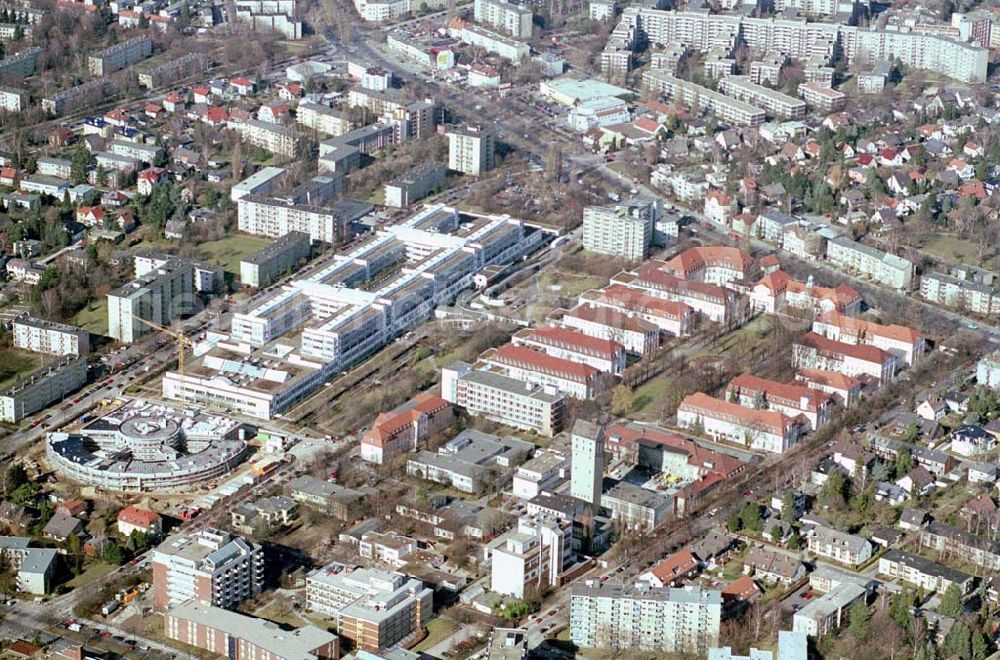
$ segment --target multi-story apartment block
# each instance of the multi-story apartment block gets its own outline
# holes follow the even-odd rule
[[[914,264],[907,259],[883,252],[845,237],[837,237],[827,242],[827,261],[849,273],[861,275],[884,286],[901,291],[908,291],[912,286],[915,270]]]
[[[952,585],[957,585],[963,595],[970,592],[976,579],[967,573],[945,566],[926,558],[907,552],[894,549],[890,549],[878,558],[878,573],[918,587],[927,592],[943,593]]]
[[[413,8],[412,0],[354,0],[355,7],[362,19],[371,22],[386,22],[393,21],[409,14]]]
[[[570,637],[575,645],[582,648],[614,649],[635,652],[705,655],[710,647],[718,645],[722,605],[721,592],[702,589],[696,586],[657,589],[642,581],[628,587],[610,580],[602,584],[595,579],[572,585],[570,606]]]
[[[655,199],[635,198],[619,204],[604,206],[585,206],[583,217],[583,246],[589,251],[623,257],[635,261],[640,261],[646,257],[652,238],[654,225],[661,216],[660,201]]]
[[[118,88],[109,78],[100,77],[62,91],[42,99],[41,106],[44,111],[56,116],[75,111],[89,104],[99,103]]]
[[[412,168],[403,174],[385,184],[385,205],[397,208],[409,206],[422,198],[438,189],[444,184],[448,169],[444,165],[432,161],[428,161]]]
[[[260,593],[263,581],[264,558],[261,546],[223,531],[209,528],[190,534],[180,534],[169,537],[152,551],[151,559],[154,609],[161,612],[191,600],[226,609],[234,609],[243,601]]]
[[[19,80],[32,75],[35,71],[38,59],[45,50],[40,47],[33,47],[22,51],[13,55],[10,55],[0,61],[0,80]]]
[[[512,344],[538,350],[552,356],[588,365],[606,373],[617,374],[624,369],[626,362],[625,347],[614,340],[599,339],[569,329],[554,327],[544,327],[521,330],[512,337]]]
[[[0,391],[0,419],[6,422],[15,423],[59,400],[83,386],[86,382],[87,374],[87,363],[83,357],[70,356],[55,362],[44,365],[21,380]]]
[[[516,65],[530,56],[530,46],[525,42],[516,40],[492,31],[472,25],[466,25],[458,32],[458,37],[463,43],[481,48],[487,52],[508,60]]]
[[[517,526],[489,544],[491,552],[491,591],[506,596],[523,599],[527,589],[538,589],[558,587],[562,573],[572,563],[572,521],[541,515],[520,517]]]
[[[923,336],[917,331],[911,328],[895,324],[882,324],[846,315],[837,311],[829,311],[814,319],[812,327],[813,332],[843,343],[872,346],[883,350],[897,357],[904,363],[911,366],[917,363],[924,352],[926,343]]]
[[[565,407],[565,397],[552,387],[531,386],[515,378],[493,372],[476,370],[466,363],[456,363],[442,370],[441,385],[443,399],[467,410],[472,416],[482,416],[506,425],[525,430],[533,430],[544,436],[551,437],[561,431]]]
[[[278,238],[292,232],[300,232],[306,234],[313,241],[321,242],[336,246],[342,244],[346,238],[349,218],[338,206],[322,206],[251,194],[240,198],[237,203],[239,230],[254,235]]]
[[[686,397],[678,408],[677,415],[678,425],[684,428],[701,430],[710,437],[742,445],[752,449],[780,454],[789,450],[807,429],[801,421],[774,410],[751,409],[729,401],[720,400],[703,393],[696,393]]]
[[[56,355],[71,355],[75,356],[86,355],[89,351],[89,332],[81,328],[37,318],[24,317],[15,320],[12,327],[14,343],[16,347],[35,352]]]
[[[294,18],[299,12],[297,0],[236,0],[235,5],[236,12],[235,20],[246,23],[255,31],[269,31],[281,33],[287,39],[302,39],[303,22]]]
[[[46,157],[40,157],[36,160],[37,164],[36,174],[43,176],[48,176],[63,179],[69,179],[72,168],[72,164],[70,160],[60,158]]]
[[[265,122],[250,118],[243,121],[230,121],[227,126],[235,131],[250,145],[261,148],[280,156],[293,157],[297,154],[300,139],[300,135],[293,129],[282,125]]]
[[[104,76],[125,68],[150,56],[152,51],[152,40],[147,36],[137,36],[104,49],[88,58],[88,69],[91,74],[97,76]]]
[[[164,614],[163,630],[165,638],[236,660],[281,660],[285,658],[297,658],[303,660],[334,660],[339,657],[339,640],[337,636],[312,625],[306,625],[291,631],[286,631],[273,622],[258,619],[200,602],[193,600],[170,607]]]
[[[725,394],[728,400],[749,408],[775,410],[793,418],[801,415],[808,423],[813,430],[826,423],[833,404],[832,396],[820,391],[799,384],[779,382],[744,373],[730,381]]]
[[[480,127],[464,126],[455,128],[447,133],[449,144],[449,169],[473,176],[479,176],[493,169],[494,163],[494,136],[491,130]]]
[[[500,30],[516,39],[529,40],[532,33],[533,14],[531,10],[524,6],[503,0],[474,0],[474,20]]]
[[[296,110],[296,122],[309,129],[333,136],[341,136],[352,130],[353,124],[344,114],[326,105],[308,100],[302,100]]]
[[[829,59],[838,51],[848,66],[870,67],[874,62],[897,59],[906,66],[947,74],[964,82],[983,82],[986,78],[988,50],[980,46],[933,34],[846,25],[838,22],[811,22],[799,17],[791,18],[782,15],[769,18],[761,18],[730,13],[707,13],[694,10],[676,11],[629,7],[624,11],[617,30],[634,30],[636,42],[657,46],[682,43],[703,52],[716,48],[732,49],[738,39],[755,52],[778,51],[793,59],[808,61],[817,55]]]
[[[0,110],[8,112],[21,112],[27,108],[30,100],[29,94],[25,90],[6,86],[0,86]]]
[[[179,81],[204,71],[209,61],[200,53],[189,53],[170,61],[151,67],[145,71],[138,73],[138,81],[140,86],[150,89],[171,85]]]
[[[267,286],[301,262],[309,259],[311,252],[311,239],[309,234],[301,231],[290,231],[262,249],[240,261],[240,281],[243,285],[259,288]]]
[[[108,143],[107,148],[111,153],[133,159],[142,162],[152,164],[163,154],[163,148],[156,145],[122,139],[114,139]]]
[[[937,521],[932,521],[920,531],[920,547],[948,555],[954,559],[966,562],[990,572],[1000,571],[1000,541],[993,540]]]
[[[171,259],[107,295],[108,303],[108,335],[124,343],[131,343],[153,329],[141,321],[149,321],[157,325],[167,325],[177,316],[196,309],[195,265],[191,262],[179,259]]]
[[[921,274],[920,281],[920,293],[922,298],[929,301],[964,310],[984,316],[1000,314],[1000,293],[989,285],[936,272]]]
[[[872,545],[867,539],[828,527],[817,525],[813,529],[807,540],[809,550],[819,556],[853,566],[857,566],[866,562],[872,557]]]
[[[978,361],[976,369],[976,378],[979,385],[993,389],[1000,389],[1000,351],[996,351],[983,357]]]
[[[762,108],[715,91],[709,88],[677,78],[664,71],[651,70],[643,74],[642,85],[651,91],[689,105],[696,103],[702,108],[714,114],[725,121],[744,126],[755,126],[765,123],[767,113]]]
[[[822,112],[829,113],[837,112],[846,108],[847,96],[843,93],[829,86],[816,82],[806,82],[799,85],[798,93],[805,103]]]
[[[875,346],[852,344],[836,341],[813,332],[809,332],[797,338],[793,344],[793,366],[799,369],[812,370],[833,371],[849,377],[869,377],[879,384],[884,384],[894,379],[900,362],[895,356]]]
[[[308,610],[335,622],[337,634],[352,641],[355,649],[372,653],[378,653],[415,638],[431,618],[433,611],[433,591],[418,580],[409,578],[399,573],[332,564],[313,571],[306,579],[306,603]]]
[[[773,115],[781,118],[794,119],[804,117],[806,112],[806,105],[804,101],[790,96],[751,81],[749,76],[725,76],[719,83],[719,88],[728,96],[760,108]]]

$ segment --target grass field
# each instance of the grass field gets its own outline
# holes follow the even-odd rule
[[[101,561],[89,564],[85,570],[79,575],[73,577],[67,584],[67,586],[74,589],[92,584],[102,580],[117,567]]]
[[[926,243],[922,249],[947,261],[957,261],[965,264],[994,270],[1000,265],[1000,261],[997,257],[997,250],[992,246],[988,246],[984,252],[984,262],[979,265],[979,247],[977,242],[948,235],[942,234],[935,236]]]
[[[238,277],[240,270],[240,261],[269,244],[272,240],[240,235],[234,235],[217,241],[203,243],[200,247],[205,259],[223,266],[226,271]]]
[[[106,335],[108,332],[108,308],[107,299],[105,298],[91,303],[76,314],[73,320],[73,324],[82,327],[95,334]]]
[[[439,616],[427,624],[428,636],[412,649],[412,650],[418,653],[428,650],[453,634],[458,630],[456,624],[449,619]]]
[[[12,348],[0,350],[0,388],[5,388],[14,383],[18,377],[22,377],[41,366],[42,360],[38,355]]]
[[[670,377],[662,374],[651,379],[637,388],[634,392],[633,405],[633,415],[656,415],[660,409],[670,381]]]

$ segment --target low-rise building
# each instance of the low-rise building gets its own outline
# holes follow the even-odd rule
[[[305,660],[334,660],[339,657],[339,641],[338,636],[312,625],[307,625],[290,631],[282,629],[275,623],[251,617],[194,600],[190,600],[170,607],[163,616],[163,631],[166,638],[236,660],[279,660],[283,658]]]
[[[663,493],[631,484],[624,481],[620,481],[604,492],[600,500],[602,507],[609,510],[611,519],[624,529],[647,533],[653,531],[666,520],[673,507],[673,498]]]
[[[867,539],[824,526],[815,526],[808,537],[808,549],[815,554],[822,557],[853,566],[857,566],[866,562],[872,555],[872,545]]]
[[[894,324],[882,324],[846,315],[836,311],[828,311],[813,321],[812,328],[813,332],[842,343],[873,346],[898,357],[904,363],[911,366],[917,363],[924,352],[925,340],[919,332],[911,328]]]
[[[350,522],[360,517],[364,512],[364,499],[368,496],[365,492],[344,487],[333,482],[319,479],[306,475],[290,480],[287,487],[289,495],[295,502],[329,514],[342,522]]]
[[[950,586],[956,585],[963,594],[969,593],[975,582],[973,576],[958,570],[947,567],[929,559],[908,552],[892,549],[879,556],[878,573],[917,587],[926,592],[944,593]]]
[[[895,378],[899,361],[895,356],[875,346],[850,344],[833,340],[809,331],[796,339],[793,345],[793,366],[799,369],[833,371],[849,377],[868,376],[878,383],[886,384]]]
[[[530,443],[512,437],[500,438],[471,429],[467,429],[439,449],[438,453],[419,451],[407,461],[407,473],[427,480],[443,483],[463,492],[478,493],[487,485],[494,466],[505,472],[529,456],[534,446]]]
[[[440,432],[449,426],[454,419],[454,411],[451,402],[429,393],[420,393],[406,403],[390,412],[380,414],[371,428],[363,435],[361,443],[361,458],[366,461],[381,464],[391,461],[395,456],[413,451],[430,436]]]
[[[150,538],[157,538],[163,533],[162,516],[153,511],[133,506],[128,506],[120,511],[117,517],[117,527],[119,534],[127,538],[135,531]]]
[[[572,563],[572,521],[543,515],[521,517],[516,527],[490,543],[488,547],[491,559],[491,590],[505,596],[523,598],[527,589],[533,586],[558,587],[563,572]]]
[[[696,393],[686,397],[679,406],[677,414],[679,426],[700,431],[713,438],[743,445],[753,449],[775,453],[784,453],[794,445],[806,429],[802,422],[777,411],[745,408],[737,403],[720,400],[703,393]]]
[[[524,346],[541,351],[551,356],[588,365],[606,373],[619,374],[626,366],[625,346],[613,340],[598,339],[577,331],[554,327],[543,327],[519,331],[512,337],[512,344],[516,346]]]
[[[862,276],[889,288],[901,291],[911,290],[916,267],[911,261],[870,247],[845,237],[839,236],[828,241],[826,257],[830,263],[846,272]]]

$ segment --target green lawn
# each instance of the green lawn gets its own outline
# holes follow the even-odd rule
[[[368,201],[370,203],[377,206],[385,206],[385,186],[378,186],[369,198]]]
[[[91,303],[76,314],[73,320],[74,325],[82,327],[95,334],[106,335],[108,332],[108,309],[107,298],[103,298]]]
[[[991,269],[998,267],[997,252],[994,247],[988,246],[984,251],[984,263],[979,264],[979,248],[977,242],[944,234],[939,234],[930,239],[922,249],[949,262],[957,261],[966,264]]]
[[[656,413],[662,405],[668,387],[671,379],[665,375],[660,375],[651,379],[639,387],[634,391],[633,408],[633,414]]]
[[[238,277],[240,270],[240,261],[269,244],[272,240],[241,235],[233,235],[220,240],[201,244],[200,248],[206,260],[222,265],[226,271]]]
[[[427,627],[428,633],[427,637],[418,644],[412,650],[418,653],[428,650],[453,634],[458,630],[457,625],[449,619],[440,616],[428,622]]]
[[[0,390],[14,383],[18,377],[22,377],[41,366],[42,360],[39,355],[13,348],[8,348],[0,351]]]
[[[92,584],[102,580],[116,568],[114,565],[100,561],[88,564],[83,572],[67,582],[67,586],[74,589]]]

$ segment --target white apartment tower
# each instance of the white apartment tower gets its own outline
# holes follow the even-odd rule
[[[487,129],[480,127],[464,126],[458,127],[447,133],[449,144],[449,169],[473,176],[479,176],[493,168],[494,164],[494,135]]]
[[[583,420],[576,420],[571,434],[572,450],[571,475],[571,495],[590,504],[595,513],[599,512],[601,500],[604,468],[604,447],[605,437],[603,427],[598,424]]]
[[[583,245],[587,251],[623,257],[633,261],[640,261],[645,258],[652,239],[654,226],[661,214],[660,200],[636,198],[618,204],[603,206],[589,206],[584,209],[583,220]]]

